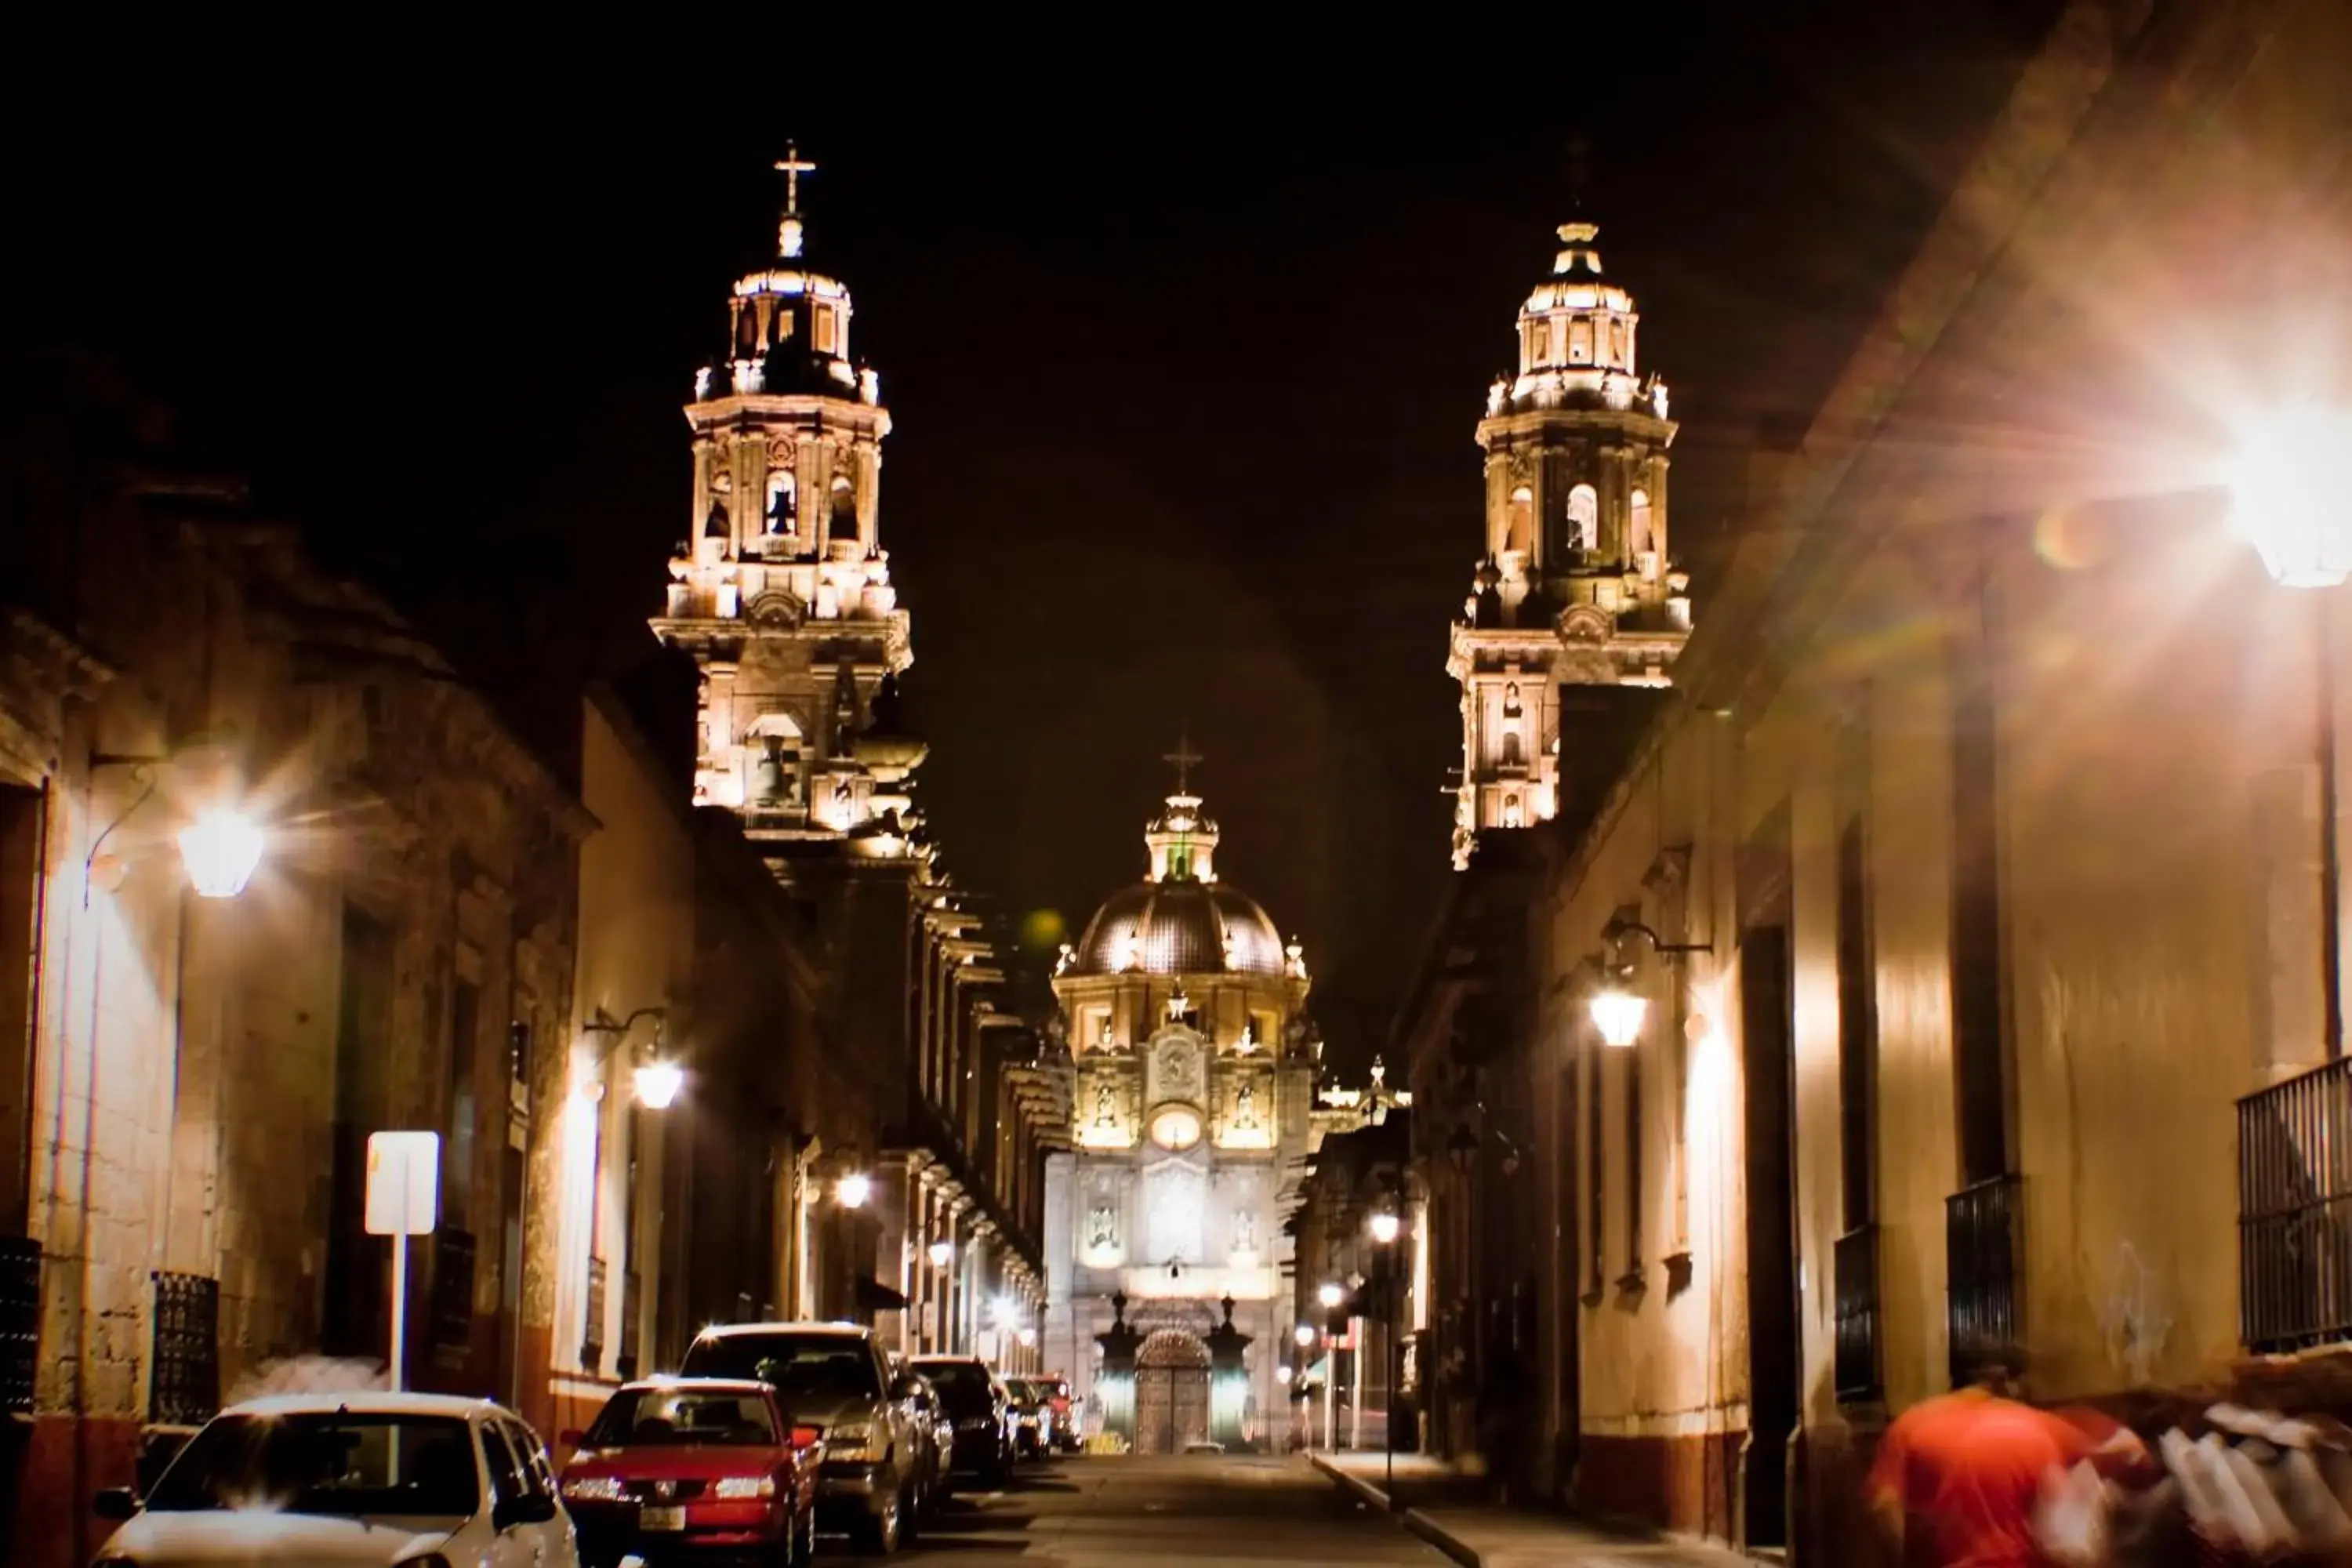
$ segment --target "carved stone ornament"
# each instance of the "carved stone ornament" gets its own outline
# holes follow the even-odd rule
[[[791,471],[796,463],[797,443],[790,438],[779,437],[770,441],[768,445],[768,466],[771,471]]]
[[[797,596],[785,590],[771,589],[754,596],[745,607],[744,618],[754,624],[796,627],[805,620],[806,607]]]
[[[1613,630],[1612,618],[1605,613],[1591,605],[1579,605],[1570,607],[1560,616],[1558,625],[1559,636],[1570,641],[1596,642],[1606,641]]]

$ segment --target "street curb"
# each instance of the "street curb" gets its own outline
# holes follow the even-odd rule
[[[1398,1513],[1391,1509],[1389,1497],[1377,1488],[1310,1453],[1306,1457],[1313,1468],[1370,1506],[1398,1521],[1405,1530],[1424,1541],[1464,1568],[1483,1568],[1483,1559],[1475,1550],[1442,1528],[1422,1510],[1409,1509]]]

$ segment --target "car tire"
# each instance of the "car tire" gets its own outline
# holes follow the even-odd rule
[[[861,1544],[868,1553],[886,1556],[895,1553],[901,1542],[903,1528],[902,1496],[895,1490],[886,1501],[881,1511],[868,1515],[861,1523]]]
[[[900,1511],[900,1542],[902,1545],[913,1543],[920,1534],[922,1521],[928,1508],[928,1489],[917,1489],[910,1482],[909,1494]]]

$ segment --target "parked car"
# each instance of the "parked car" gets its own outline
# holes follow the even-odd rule
[[[706,1329],[688,1349],[680,1365],[681,1375],[753,1380],[770,1384],[793,1422],[817,1427],[822,1439],[818,1500],[820,1526],[828,1530],[845,1528],[870,1550],[890,1553],[915,1533],[920,1454],[912,1405],[912,1375],[893,1373],[888,1354],[870,1330],[853,1324],[804,1322],[723,1325]]]
[[[1003,1379],[1011,1395],[1016,1452],[1022,1458],[1041,1459],[1051,1454],[1054,1441],[1052,1414],[1045,1397],[1034,1383],[1026,1377],[1013,1376]]]
[[[915,1387],[912,1398],[917,1430],[921,1436],[925,1459],[921,1483],[922,1510],[927,1516],[951,1493],[953,1424],[935,1386],[917,1369],[910,1369]]]
[[[1083,1441],[1079,1429],[1078,1411],[1068,1381],[1055,1373],[1031,1379],[1044,1395],[1052,1417],[1055,1445],[1062,1452],[1074,1454],[1082,1450]]]
[[[142,1500],[125,1488],[99,1492],[93,1503],[100,1517],[125,1521],[95,1559],[99,1568],[173,1568],[181,1564],[256,1561],[381,1564],[434,1563],[579,1568],[573,1524],[561,1506],[542,1443],[519,1415],[491,1402],[454,1396],[377,1392],[279,1394],[234,1405],[212,1418],[174,1457]]]
[[[566,1433],[563,1441],[578,1450],[562,1473],[560,1491],[576,1523],[582,1560],[590,1568],[615,1568],[627,1554],[659,1562],[678,1554],[756,1553],[764,1563],[805,1565],[814,1554],[820,1438],[815,1426],[792,1423],[769,1385],[756,1381],[680,1378],[632,1383],[614,1392],[585,1433]]]
[[[1010,1394],[983,1360],[968,1356],[929,1355],[914,1357],[911,1365],[932,1384],[954,1425],[950,1463],[953,1470],[976,1475],[987,1487],[1002,1486],[1009,1477],[1014,1455]]]

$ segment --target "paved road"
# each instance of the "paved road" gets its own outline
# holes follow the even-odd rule
[[[920,1542],[892,1561],[895,1568],[983,1568],[991,1560],[1085,1568],[1248,1568],[1255,1564],[1373,1563],[1451,1568],[1443,1556],[1353,1499],[1297,1458],[1201,1457],[1172,1458],[1086,1457],[1026,1468],[1004,1492],[955,1500],[928,1526]],[[828,1540],[820,1546],[820,1563],[845,1563],[845,1547]]]

